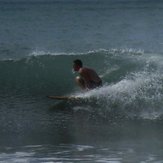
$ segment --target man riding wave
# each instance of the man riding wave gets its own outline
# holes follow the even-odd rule
[[[79,76],[76,77],[76,81],[80,88],[85,89],[83,90],[88,90],[96,88],[102,86],[102,81],[101,79],[93,69],[87,67],[83,67],[83,64],[81,60],[77,59],[72,62],[74,63],[73,66],[74,71],[79,73]]]

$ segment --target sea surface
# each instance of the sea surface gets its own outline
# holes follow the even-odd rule
[[[163,0],[28,0],[0,0],[0,162],[3,163],[76,163],[163,163]],[[95,69],[103,81],[103,87],[86,92],[79,89],[73,79],[78,75],[72,71],[73,59],[81,59],[85,66]],[[62,96],[69,95],[80,97],[82,101],[58,101],[47,98],[47,95],[58,95]]]

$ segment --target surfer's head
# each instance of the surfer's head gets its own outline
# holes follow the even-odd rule
[[[82,61],[78,59],[77,59],[72,62],[74,63],[73,66],[74,71],[79,71],[79,70],[83,65]]]

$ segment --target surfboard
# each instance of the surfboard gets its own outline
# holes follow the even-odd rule
[[[47,96],[48,98],[58,100],[73,100],[71,101],[76,100],[81,100],[83,98],[72,96]]]

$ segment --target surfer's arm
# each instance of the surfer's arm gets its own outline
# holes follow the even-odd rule
[[[88,73],[84,70],[81,70],[79,73],[81,78],[82,78],[84,82],[84,86],[87,90],[88,89],[91,87],[90,77]]]

